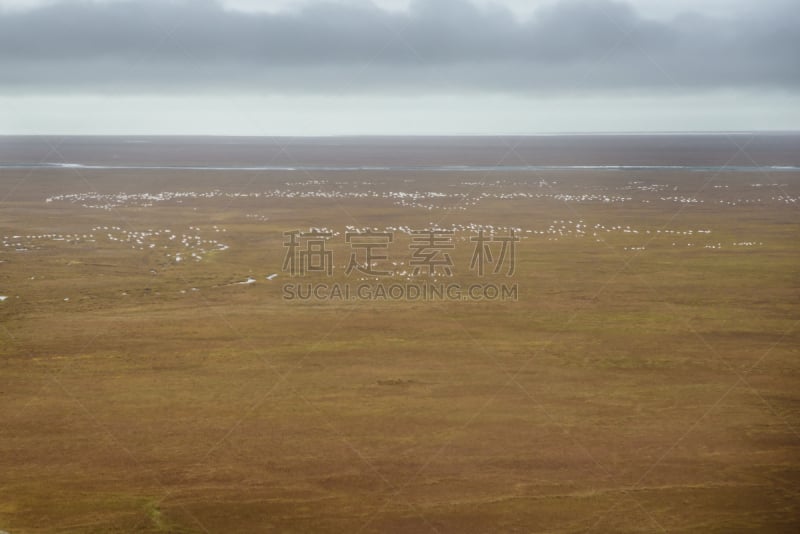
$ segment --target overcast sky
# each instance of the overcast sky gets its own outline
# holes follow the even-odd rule
[[[0,133],[60,133],[281,135],[503,133],[586,131],[691,131],[800,129],[800,25],[796,0],[328,0],[0,0]]]

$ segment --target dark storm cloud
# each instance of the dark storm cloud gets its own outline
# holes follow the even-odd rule
[[[188,2],[146,1],[106,3],[66,2],[28,11],[0,14],[0,89],[90,89],[185,90],[187,86],[208,90],[242,87],[253,90],[303,92],[447,91],[494,90],[520,92],[547,92],[615,90],[769,87],[797,90],[800,80],[800,64],[795,56],[800,47],[800,18],[795,16],[793,1],[760,1],[757,10],[723,21],[688,13],[667,22],[643,19],[629,4],[603,0],[565,0],[522,22],[503,9],[481,10],[465,0],[440,0],[414,3],[408,13],[392,13],[373,8],[317,3],[297,13],[257,14],[226,10],[211,0]]]

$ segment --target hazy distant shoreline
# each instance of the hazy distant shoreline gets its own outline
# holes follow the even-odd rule
[[[110,170],[323,171],[462,171],[466,172],[580,170],[648,170],[774,172],[800,170],[800,133],[664,134],[545,135],[535,136],[448,136],[300,137],[296,138],[176,136],[70,136],[63,137],[0,136],[0,168],[78,168]]]
[[[600,171],[654,171],[658,170],[700,172],[799,172],[800,166],[740,166],[721,165],[717,166],[649,165],[545,165],[506,166],[502,165],[488,166],[476,165],[406,166],[231,166],[163,165],[98,165],[71,163],[0,163],[0,169],[76,169],[99,170],[167,170],[208,171],[352,171],[443,172],[486,172],[565,171],[587,170]]]

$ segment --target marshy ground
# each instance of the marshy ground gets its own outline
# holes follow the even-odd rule
[[[0,170],[0,342],[0,526],[8,532],[422,532],[797,531],[800,514],[800,379],[799,173],[666,170],[460,171],[255,171],[40,168]],[[384,265],[392,282],[476,281],[469,267],[476,233],[519,236],[514,274],[487,275],[483,281],[518,283],[516,301],[284,300],[283,283],[293,282],[374,282],[362,272],[347,274],[346,232],[370,229],[395,235]],[[284,269],[286,231],[329,231],[334,273],[292,278]],[[412,229],[453,231],[453,275],[413,275],[408,260]]]

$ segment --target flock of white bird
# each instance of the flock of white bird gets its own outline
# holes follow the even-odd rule
[[[229,192],[218,190],[199,192],[120,193],[106,194],[91,192],[65,194],[48,197],[45,202],[67,202],[90,208],[110,210],[125,207],[147,207],[163,203],[181,204],[190,201],[217,199],[319,199],[350,200],[354,199],[385,200],[399,207],[408,207],[426,210],[463,211],[492,200],[547,200],[565,203],[588,203],[615,204],[635,202],[650,204],[657,202],[675,203],[686,206],[703,204],[711,202],[724,206],[776,204],[798,204],[800,198],[783,193],[767,197],[722,198],[704,199],[694,195],[675,194],[678,190],[677,186],[633,180],[614,189],[620,192],[613,192],[607,186],[586,185],[583,192],[554,191],[554,186],[559,182],[512,182],[496,181],[483,183],[467,181],[447,186],[462,189],[458,191],[408,190],[384,190],[377,186],[386,186],[385,182],[354,181],[331,182],[324,180],[308,180],[301,182],[287,182],[284,187],[260,192]],[[711,189],[727,189],[727,184],[715,184]],[[754,188],[766,188],[769,184],[749,184]],[[659,194],[668,190],[674,193],[670,195]],[[771,184],[778,189],[784,184]]]
[[[711,230],[706,228],[690,229],[638,229],[628,225],[606,225],[599,223],[590,225],[582,219],[562,219],[554,220],[545,227],[538,228],[472,223],[452,223],[446,226],[432,221],[422,229],[403,225],[390,225],[382,227],[357,226],[349,225],[345,226],[344,233],[366,234],[371,233],[383,233],[412,235],[416,231],[452,232],[454,241],[466,241],[483,231],[487,237],[514,235],[522,240],[536,236],[543,237],[550,241],[557,241],[564,238],[577,237],[592,237],[597,242],[609,244],[605,238],[617,235],[641,236],[640,241],[649,242],[656,238],[667,237],[684,239],[702,238],[711,234]],[[308,228],[307,233],[325,234],[331,238],[342,236],[344,232],[325,226]],[[750,246],[763,245],[763,242],[734,242],[732,246]],[[622,250],[630,251],[645,250],[644,245],[623,246]],[[722,243],[704,243],[702,248],[713,249],[722,248]],[[695,246],[695,242],[689,241],[683,242],[673,241],[671,246]]]
[[[558,181],[519,182],[500,180],[480,182],[466,181],[441,186],[455,189],[449,192],[411,190],[417,180],[403,180],[401,185],[410,190],[388,190],[388,182],[353,181],[333,182],[313,179],[299,182],[286,182],[283,187],[261,192],[227,192],[219,190],[200,192],[115,193],[105,194],[93,192],[56,195],[46,198],[47,203],[67,202],[88,208],[109,210],[128,207],[149,207],[166,203],[180,204],[213,199],[359,199],[386,200],[397,206],[425,210],[466,210],[484,202],[539,200],[567,203],[592,203],[609,204],[666,202],[686,206],[709,204],[729,206],[751,205],[797,205],[800,198],[783,192],[787,184],[751,183],[754,194],[740,198],[720,197],[728,194],[729,184],[710,184],[711,195],[707,197],[679,194],[677,186],[633,180],[621,186],[584,185],[583,191],[575,192],[576,186],[555,191]],[[408,236],[419,230],[453,232],[453,241],[466,241],[483,231],[488,237],[514,235],[522,239],[538,238],[553,241],[578,238],[586,238],[627,251],[643,251],[649,243],[714,250],[723,248],[722,241],[709,239],[710,229],[635,228],[629,225],[590,224],[581,219],[556,220],[537,228],[471,222],[442,225],[431,221],[425,229],[401,224],[381,227],[346,226],[342,229],[333,229],[325,226],[309,228],[309,232],[327,233],[332,237],[340,237],[345,233],[389,232]],[[208,254],[228,250],[229,246],[208,234],[226,234],[226,228],[214,225],[203,230],[195,225],[178,232],[168,228],[131,230],[118,226],[95,226],[85,232],[0,235],[0,253],[24,253],[61,245],[112,244],[136,250],[157,252],[173,264],[202,261]],[[393,275],[408,278],[413,277],[412,270],[404,261],[391,261]],[[764,245],[762,241],[748,240],[729,243],[733,247],[755,247]],[[252,221],[265,222],[271,220],[268,215],[252,213],[245,216]],[[253,285],[257,280],[252,275],[234,285]],[[636,243],[621,241],[614,236],[630,236]],[[279,275],[274,273],[264,277],[268,281],[274,281]],[[764,195],[767,189],[777,189],[780,194]],[[0,294],[0,304],[10,297]]]
[[[117,226],[96,226],[86,233],[69,233],[65,234],[53,233],[2,236],[0,244],[4,248],[19,252],[42,249],[49,243],[61,242],[72,245],[87,243],[97,244],[102,242],[120,245],[139,251],[149,250],[163,252],[165,257],[176,263],[184,261],[201,261],[208,253],[228,250],[229,246],[215,239],[204,238],[199,227],[189,226],[189,233],[174,232],[170,229],[149,229],[140,231],[130,230]],[[216,233],[223,233],[228,230],[214,225],[211,230]]]
[[[309,227],[307,232],[325,234],[333,238],[341,236],[345,233],[358,233],[365,234],[371,232],[411,235],[421,230],[443,232],[453,232],[453,241],[466,241],[482,232],[488,237],[514,235],[520,239],[528,239],[536,236],[552,241],[568,238],[592,237],[597,242],[607,243],[606,238],[615,235],[641,236],[644,241],[648,242],[657,237],[701,238],[710,234],[711,230],[706,228],[690,229],[641,229],[626,225],[607,225],[600,223],[589,224],[582,219],[560,219],[538,228],[477,223],[473,222],[444,225],[431,221],[423,228],[404,225],[389,225],[382,227],[375,227],[346,225],[342,231],[325,226]],[[199,226],[189,226],[187,232],[175,232],[170,229],[129,230],[119,226],[95,226],[87,233],[51,233],[1,236],[0,246],[7,251],[22,252],[42,249],[49,243],[79,244],[86,243],[106,243],[120,245],[136,250],[161,252],[172,263],[177,264],[189,261],[200,262],[208,253],[227,251],[230,247],[216,239],[205,237]],[[760,246],[764,242],[748,241],[733,242],[731,246]],[[708,249],[722,248],[722,243],[706,243],[701,246]],[[209,230],[214,233],[226,233],[227,229],[214,225]],[[624,246],[622,250],[641,250],[641,245]],[[694,246],[695,242],[686,242],[685,246]],[[678,242],[673,241],[672,245],[677,246]]]

